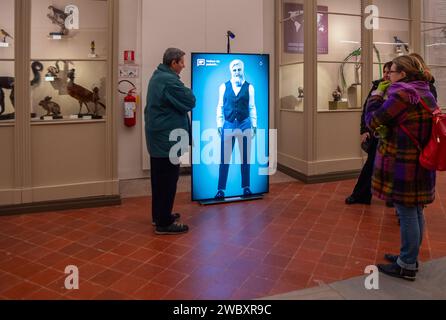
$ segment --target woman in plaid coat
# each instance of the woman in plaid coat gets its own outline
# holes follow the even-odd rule
[[[407,134],[400,128],[402,123],[424,148],[430,137],[432,122],[432,116],[420,104],[421,98],[433,111],[436,105],[436,101],[430,91],[429,82],[432,78],[429,70],[425,70],[417,58],[409,56],[402,56],[393,60],[390,72],[390,81],[380,83],[377,90],[369,100],[367,108],[366,121],[369,128],[379,134],[380,138],[375,162],[372,186],[375,195],[384,200],[393,202],[400,218],[401,244],[401,250],[399,255],[386,254],[385,258],[393,263],[388,265],[378,265],[379,270],[389,275],[414,281],[418,265],[418,255],[423,236],[424,224],[423,207],[433,202],[435,195],[435,171],[427,170],[420,166],[418,159],[420,152],[417,147]],[[386,101],[382,98],[386,93],[388,97]]]

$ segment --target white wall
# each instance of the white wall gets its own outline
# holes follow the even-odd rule
[[[187,67],[182,74],[182,80],[190,87],[190,52],[226,52],[226,31],[231,30],[237,35],[236,39],[232,41],[232,52],[261,53],[271,54],[271,88],[274,88],[274,3],[270,0],[149,0],[120,0],[120,51],[135,48],[137,59],[141,64],[141,97],[142,107],[140,111],[144,108],[147,91],[147,84],[154,70],[162,60],[162,56],[165,49],[172,46],[180,48],[187,53],[186,59]],[[148,173],[142,169],[148,167],[148,155],[143,140],[141,116],[137,127],[129,130],[121,125],[118,130],[119,142],[119,179],[127,179],[145,177]],[[137,33],[141,30],[141,37],[139,41],[132,36],[132,30]],[[271,91],[271,110],[273,110],[273,99],[274,95]],[[135,17],[135,12],[140,12],[140,17]]]

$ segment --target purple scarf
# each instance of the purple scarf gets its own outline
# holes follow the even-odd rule
[[[420,97],[427,95],[430,91],[430,87],[428,82],[424,81],[413,81],[411,82],[398,82],[394,83],[389,87],[388,92],[389,96],[399,91],[404,91],[408,94],[410,103],[412,104],[416,104],[420,101]]]

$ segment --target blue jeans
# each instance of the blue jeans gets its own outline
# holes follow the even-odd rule
[[[398,213],[400,220],[401,244],[400,254],[397,263],[400,267],[410,270],[416,270],[416,264],[423,237],[424,229],[424,223],[423,206],[413,207],[406,207],[395,203],[395,207]]]

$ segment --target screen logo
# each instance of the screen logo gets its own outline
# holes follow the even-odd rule
[[[204,59],[197,59],[197,67],[201,66],[205,66],[206,64],[206,60]]]

